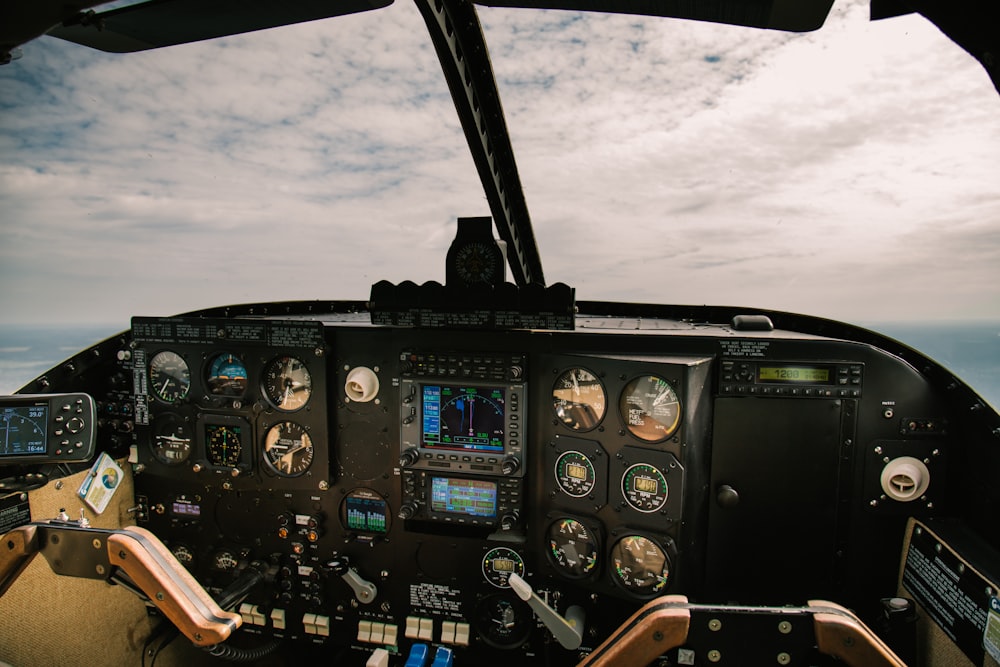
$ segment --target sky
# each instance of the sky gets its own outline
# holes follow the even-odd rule
[[[980,65],[918,15],[870,23],[865,3],[838,2],[823,29],[802,35],[663,19],[480,8],[547,281],[571,284],[578,299],[744,306],[791,311],[850,321],[1000,319],[1000,98]],[[458,217],[490,214],[425,26],[414,5],[403,0],[383,10],[144,53],[111,56],[46,37],[24,46],[22,58],[0,69],[0,310],[3,323],[109,323],[125,329],[132,315],[169,315],[206,307],[271,300],[365,299],[377,280],[444,281],[444,260]]]

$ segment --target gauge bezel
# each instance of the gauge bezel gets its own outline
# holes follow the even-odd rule
[[[673,581],[676,555],[673,548],[673,542],[668,537],[658,536],[640,531],[629,531],[608,545],[607,553],[607,565],[606,569],[609,577],[616,586],[630,595],[644,599],[653,598],[662,594],[669,589]],[[667,577],[661,589],[640,590],[627,585],[622,579],[615,564],[614,550],[624,541],[633,538],[640,538],[646,540],[655,546],[663,556],[667,569]]]
[[[297,422],[290,420],[281,420],[268,426],[264,432],[261,447],[261,454],[265,465],[269,472],[283,478],[294,478],[307,474],[315,459],[315,447],[308,428]],[[270,441],[275,430],[283,428],[297,429],[299,434],[295,437],[305,442],[302,448],[306,451],[307,461],[301,469],[297,466],[286,471],[282,470],[271,457],[269,453],[274,444],[280,439],[280,432],[274,438],[274,442]]]
[[[261,393],[270,406],[281,412],[288,413],[294,413],[306,408],[311,400],[313,389],[312,373],[307,363],[301,357],[291,354],[281,354],[270,359],[262,368],[260,382]],[[271,381],[273,374],[272,368],[278,370],[278,378],[285,379],[289,377],[279,371],[289,359],[298,363],[306,381],[300,386],[303,386],[304,398],[293,407],[284,407],[283,401],[276,399],[272,392]]]
[[[608,413],[608,393],[607,388],[599,373],[594,372],[584,366],[574,366],[565,369],[557,375],[553,383],[551,393],[553,415],[563,426],[576,433],[590,432],[600,427]],[[568,402],[563,398],[557,398],[556,393],[561,383],[572,374],[583,372],[592,377],[594,383],[589,383],[589,386],[595,386],[600,392],[600,411],[592,425],[583,426],[579,420],[569,421],[559,412],[559,405]],[[578,402],[573,401],[578,405],[582,405],[597,411],[594,406],[596,402],[592,400]]]
[[[226,399],[239,399],[245,396],[251,385],[250,380],[250,370],[243,355],[229,350],[223,350],[218,352],[213,352],[206,357],[202,377],[204,384],[204,390],[207,396]],[[236,361],[242,369],[244,376],[239,391],[228,390],[225,384],[216,386],[213,382],[216,364],[226,357],[230,357]]]
[[[564,494],[572,498],[583,498],[588,496],[593,493],[597,485],[597,470],[591,458],[578,450],[570,449],[563,452],[559,453],[553,465],[553,473],[557,487]],[[563,480],[560,476],[560,467],[564,460],[572,455],[576,455],[586,461],[585,466],[589,471],[589,476],[582,483],[587,484],[586,489],[579,493],[574,493],[565,485]]]
[[[182,402],[190,395],[192,384],[190,365],[182,354],[170,349],[163,349],[158,351],[151,356],[147,365],[147,374],[153,396],[162,403],[168,405],[175,405]],[[183,369],[183,379],[172,376],[174,380],[181,382],[183,388],[182,392],[170,398],[163,395],[154,381],[154,374],[160,371],[154,371],[154,364],[160,359],[169,355],[173,356],[180,364]]]
[[[683,404],[676,388],[675,383],[657,373],[644,373],[631,378],[623,385],[618,402],[618,412],[624,428],[628,434],[643,444],[650,445],[661,443],[669,439],[677,433],[681,425],[683,413]],[[641,382],[647,381],[651,379],[662,381],[667,387],[675,400],[671,404],[676,404],[676,412],[672,423],[666,426],[664,431],[654,437],[643,435],[638,429],[637,425],[632,424],[630,419],[629,398],[635,396]],[[652,415],[651,410],[643,409],[643,415]]]
[[[636,511],[646,514],[651,514],[662,510],[666,507],[670,494],[670,487],[667,479],[667,475],[655,465],[644,461],[641,461],[630,465],[622,472],[620,479],[620,486],[623,498],[628,507]],[[630,490],[626,488],[626,479],[632,471],[638,468],[645,468],[653,470],[659,478],[657,482],[659,488],[654,496],[658,496],[662,494],[662,498],[655,507],[648,509],[637,506],[633,499],[633,494]],[[635,490],[634,493],[650,493],[647,491]]]
[[[603,541],[599,530],[589,523],[578,517],[569,515],[557,516],[546,528],[546,538],[548,542],[546,552],[550,566],[562,577],[573,580],[582,580],[597,577],[602,569],[603,561]],[[569,570],[563,564],[559,562],[552,548],[553,530],[557,525],[569,521],[582,527],[587,533],[593,546],[593,563],[590,568],[580,573],[576,573]]]
[[[481,571],[487,582],[499,589],[510,589],[509,578],[510,573],[499,573],[494,570],[487,572],[487,561],[491,560],[490,555],[496,552],[508,552],[511,554],[510,558],[515,564],[512,572],[516,572],[520,576],[524,576],[526,567],[524,561],[523,556],[513,549],[505,546],[494,546],[484,553],[481,563]]]

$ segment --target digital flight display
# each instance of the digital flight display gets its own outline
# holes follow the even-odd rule
[[[425,447],[485,453],[503,453],[506,417],[505,406],[505,390],[501,387],[426,384],[421,386],[422,428],[422,442]]]
[[[42,455],[46,454],[48,411],[47,404],[39,405],[6,407],[0,410],[0,457],[10,457],[30,455]]]
[[[588,476],[588,469],[582,465],[572,463],[568,463],[565,467],[565,471],[567,476],[573,479],[580,480],[585,480]]]
[[[489,518],[495,517],[497,512],[497,485],[494,481],[486,480],[440,477],[431,477],[431,486],[430,505],[432,511],[449,514]]]
[[[760,366],[758,370],[758,381],[818,384],[830,384],[830,369],[821,367],[789,366]]]

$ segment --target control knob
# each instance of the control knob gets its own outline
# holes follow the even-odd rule
[[[519,519],[519,511],[515,509],[503,515],[500,520],[499,525],[501,530],[506,531],[512,530],[517,526]]]
[[[501,469],[504,475],[514,475],[520,468],[521,463],[519,458],[512,455],[508,455],[501,461]]]
[[[407,520],[412,518],[416,515],[418,508],[416,504],[412,502],[406,502],[401,505],[398,512],[398,516],[400,519]]]
[[[399,461],[400,467],[407,467],[413,465],[418,462],[420,457],[419,450],[411,447],[405,450],[400,454]]]

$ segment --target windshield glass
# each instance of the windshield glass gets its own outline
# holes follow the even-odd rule
[[[954,327],[978,320],[992,357],[954,362],[932,346],[919,346],[987,394],[975,373],[998,377],[1000,301],[1000,201],[995,176],[1000,170],[1000,100],[981,66],[920,16],[870,23],[866,3],[838,3],[823,29],[803,35],[675,20],[566,12],[479,8],[548,282],[566,282],[585,300],[735,305],[799,312],[880,328],[893,336],[892,323]],[[376,280],[444,281],[444,259],[458,217],[490,214],[425,26],[413,4],[402,2],[383,10],[144,53],[111,56],[47,37],[27,44],[21,59],[0,69],[0,195],[4,205],[5,239],[1,246],[4,325],[103,325],[107,335],[127,327],[131,315],[168,315],[211,306],[271,300],[365,299]],[[6,378],[0,391],[12,391],[45,367]],[[25,347],[4,333],[3,351]]]

